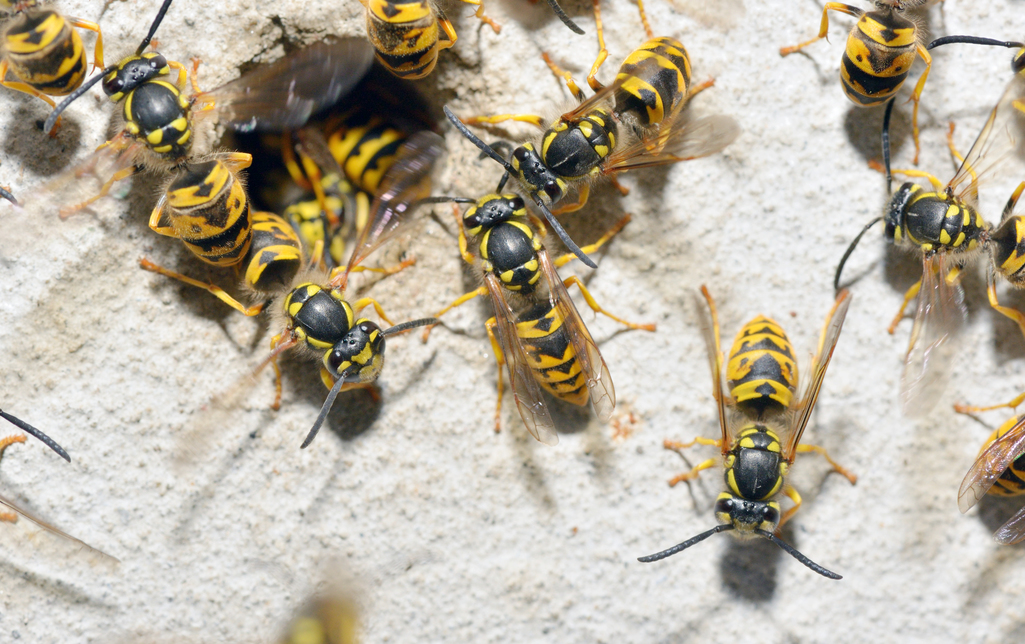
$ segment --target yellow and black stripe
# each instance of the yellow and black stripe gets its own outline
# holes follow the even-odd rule
[[[52,10],[29,9],[18,13],[10,22],[3,34],[3,48],[10,71],[21,81],[42,93],[53,96],[63,96],[71,93],[81,85],[86,75],[88,65],[84,45],[78,33],[62,15]]]
[[[565,327],[565,320],[558,308],[553,306],[546,297],[533,307],[517,316],[516,332],[528,362],[540,386],[558,399],[580,406],[587,404],[589,397],[586,376],[583,372],[574,347]]]
[[[325,129],[331,154],[342,168],[348,181],[357,189],[374,194],[384,174],[393,164],[399,149],[408,137],[406,133],[389,123],[384,119],[365,110],[355,110],[330,120]]]
[[[376,57],[383,66],[398,77],[410,80],[420,79],[430,74],[436,65],[439,51],[452,46],[455,41],[454,33],[443,13],[429,0],[400,1],[392,0],[366,0],[366,27],[368,39],[375,49]]]
[[[244,262],[245,269],[244,282],[248,288],[265,293],[278,293],[288,289],[303,262],[302,243],[295,229],[283,217],[269,212],[255,211],[251,213],[252,229],[252,239],[248,253]]]
[[[893,9],[889,9],[862,13],[856,25],[848,37],[841,64],[840,75],[844,91],[850,100],[862,106],[872,106],[882,104],[898,92],[917,56],[919,38],[915,23]]]
[[[176,85],[166,80],[156,79],[141,84],[124,97],[123,106],[124,129],[129,134],[143,141],[149,149],[168,161],[176,163],[186,158],[192,145],[192,129],[190,119],[190,102]]]
[[[658,37],[650,40],[629,55],[619,69],[616,80],[620,85],[615,95],[616,113],[632,113],[641,125],[650,125],[659,123],[681,103],[686,100],[690,90],[692,72],[689,57],[683,45],[677,40],[666,37]]]
[[[790,407],[797,384],[798,374],[793,348],[785,332],[775,321],[761,315],[748,322],[739,332],[729,353],[726,375],[731,395],[739,409],[760,419],[770,412],[780,412]]]

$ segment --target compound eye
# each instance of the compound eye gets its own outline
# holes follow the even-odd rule
[[[521,147],[515,149],[513,153],[513,157],[518,161],[522,162],[528,159],[528,153],[526,148],[521,146]]]
[[[163,55],[159,54],[149,59],[151,69],[157,70],[161,69],[167,65],[166,59]]]
[[[545,184],[544,189],[543,189],[546,195],[550,198],[552,202],[558,201],[561,197],[563,193],[562,189],[556,181],[550,181]]]

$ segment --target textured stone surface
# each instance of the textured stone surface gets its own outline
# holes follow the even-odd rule
[[[916,272],[916,262],[869,233],[848,267],[855,298],[807,437],[861,476],[854,488],[816,456],[801,457],[791,478],[806,501],[784,536],[810,558],[846,576],[840,583],[822,579],[765,542],[742,543],[720,535],[662,563],[640,564],[634,560],[713,526],[711,506],[722,483],[713,469],[690,487],[667,488],[666,479],[688,466],[661,441],[718,433],[693,291],[704,282],[718,299],[725,343],[757,312],[780,320],[796,344],[804,367],[832,299],[832,272],[849,239],[886,203],[884,180],[865,163],[878,156],[881,110],[858,110],[843,97],[836,74],[850,17],[835,17],[830,39],[783,60],[777,50],[814,34],[822,5],[811,0],[751,2],[742,14],[711,19],[697,0],[675,6],[653,0],[648,8],[657,32],[685,42],[698,80],[714,76],[717,84],[694,100],[694,112],[733,114],[746,131],[722,156],[624,177],[628,198],[602,187],[589,208],[565,220],[577,240],[591,241],[627,210],[635,219],[609,246],[594,274],[572,262],[599,301],[626,318],[658,324],[658,333],[622,332],[614,322],[584,313],[618,386],[616,422],[635,431],[623,439],[581,410],[557,408],[562,442],[551,449],[529,438],[508,401],[500,435],[492,432],[495,368],[483,328],[487,303],[465,305],[424,345],[413,335],[390,342],[380,407],[360,392],[340,399],[330,425],[307,451],[297,449],[325,395],[313,364],[286,360],[283,408],[272,413],[270,376],[263,375],[239,410],[214,420],[203,405],[260,362],[274,328],[234,313],[204,293],[137,269],[139,256],[228,285],[231,272],[205,268],[175,241],[153,235],[145,226],[160,181],[142,176],[88,213],[61,223],[52,209],[0,207],[0,403],[49,432],[73,454],[70,466],[36,443],[11,448],[0,469],[1,493],[122,560],[112,569],[22,526],[2,526],[0,640],[46,643],[132,641],[268,642],[335,558],[360,578],[367,642],[527,642],[828,641],[1008,641],[1025,633],[1020,611],[1025,572],[1019,548],[997,547],[989,534],[1022,503],[984,503],[964,517],[956,511],[956,490],[984,437],[1008,415],[994,411],[977,422],[953,414],[948,403],[1007,400],[1025,386],[1023,338],[1013,325],[987,308],[981,269],[966,282],[971,316],[946,400],[926,421],[901,418],[897,391],[910,320],[891,337],[884,330]],[[544,50],[582,80],[596,52],[589,4],[569,1],[565,8],[588,33],[574,36],[541,4],[491,0],[486,11],[505,27],[497,36],[457,1],[444,4],[461,38],[420,88],[435,104],[450,102],[457,114],[556,111],[571,96],[540,60]],[[236,76],[241,65],[280,56],[282,39],[306,43],[327,34],[362,34],[362,9],[357,2],[212,3],[177,0],[157,38],[172,59],[203,58],[199,81],[211,88]],[[45,139],[33,124],[47,115],[43,103],[7,90],[0,94],[0,180],[23,199],[104,140],[113,110],[96,91],[71,109],[58,139]],[[956,142],[966,150],[1008,79],[1009,52],[961,47],[938,52],[922,106],[922,167],[946,179],[955,171],[943,142],[948,119],[957,120]],[[407,243],[419,263],[371,290],[397,320],[430,314],[475,285],[458,258],[451,211],[440,206]],[[924,12],[931,33],[1024,37],[1025,23],[1019,0],[950,1]],[[62,3],[62,11],[102,23],[110,59],[135,46],[156,2]],[[452,133],[438,192],[474,196],[492,189],[500,172]],[[609,0],[604,17],[610,58],[600,77],[609,83],[619,62],[645,38],[632,2]],[[896,166],[911,162],[910,105],[901,103],[895,116]],[[983,189],[984,214],[994,220],[1012,184],[1008,173]],[[525,125],[495,131],[520,139],[534,134]],[[690,456],[694,465],[715,451],[699,447]],[[1011,304],[1025,306],[1020,294],[1001,295]],[[189,449],[198,428],[209,440]]]

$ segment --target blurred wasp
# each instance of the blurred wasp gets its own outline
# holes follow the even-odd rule
[[[590,403],[599,419],[607,423],[615,406],[615,391],[607,366],[566,289],[575,283],[593,311],[603,314],[632,329],[655,330],[655,325],[631,323],[610,313],[598,305],[581,281],[574,275],[562,281],[555,270],[575,258],[571,253],[553,260],[543,246],[546,229],[540,220],[528,214],[524,200],[515,194],[487,194],[476,201],[450,197],[436,197],[431,200],[474,204],[461,217],[456,210],[461,257],[482,276],[483,286],[462,296],[432,317],[436,318],[478,296],[489,295],[496,312],[485,324],[498,365],[498,398],[495,415],[496,433],[499,429],[503,391],[501,369],[506,365],[520,416],[531,435],[542,443],[553,445],[558,444],[558,435],[542,394],[542,389],[561,400],[580,406]],[[585,252],[594,252],[615,235],[631,219],[628,215],[596,242],[584,248]]]
[[[787,56],[827,36],[829,24],[828,14],[831,10],[853,16],[858,19],[848,36],[840,70],[843,91],[854,104],[860,107],[870,107],[880,105],[894,97],[907,77],[917,57],[921,57],[926,66],[918,81],[912,94],[913,108],[912,124],[915,153],[913,163],[917,165],[920,151],[918,117],[920,99],[931,68],[932,60],[929,50],[942,44],[959,43],[1004,46],[1014,46],[1010,43],[966,36],[950,36],[933,42],[927,48],[924,44],[925,35],[917,20],[905,12],[923,5],[927,0],[873,0],[874,10],[866,11],[843,3],[827,2],[824,7],[818,36],[800,44],[779,49],[781,56]]]
[[[103,77],[103,88],[113,101],[121,103],[124,124],[119,133],[102,145],[65,180],[89,172],[106,179],[97,194],[78,204],[60,209],[63,217],[83,208],[107,194],[114,183],[133,175],[138,167],[171,170],[185,167],[190,163],[195,120],[216,115],[238,130],[292,129],[301,126],[319,109],[334,102],[356,84],[372,63],[372,50],[366,43],[356,38],[331,42],[318,42],[276,62],[256,69],[212,91],[199,92],[195,76],[199,61],[194,61],[192,76],[188,76],[183,66],[155,52],[130,56],[111,67]],[[184,94],[187,78],[194,92],[188,97]],[[63,108],[78,96],[72,94],[58,109]],[[170,81],[172,69],[176,70],[175,79]]]
[[[834,277],[834,285],[838,290],[843,266],[866,231],[879,221],[885,221],[885,236],[893,243],[922,253],[923,275],[906,293],[902,304],[889,329],[892,334],[911,300],[918,296],[917,308],[906,357],[901,389],[905,414],[918,415],[932,408],[943,391],[956,348],[956,338],[966,319],[963,288],[960,283],[960,272],[981,252],[989,252],[993,261],[989,282],[989,300],[994,309],[1017,322],[1025,335],[1025,316],[1011,308],[1000,306],[996,297],[995,276],[1000,275],[1015,285],[1025,285],[1025,275],[1019,275],[1022,263],[1019,257],[1025,249],[1025,229],[1012,213],[1023,188],[1019,186],[1004,208],[1000,225],[994,229],[982,217],[978,210],[978,191],[980,182],[1006,161],[1020,140],[1025,116],[1015,105],[1025,94],[1025,75],[1017,74],[1011,82],[966,156],[962,156],[953,143],[953,126],[948,134],[948,144],[954,158],[961,162],[953,178],[945,185],[934,175],[918,170],[891,170],[888,132],[892,103],[887,106],[883,127],[883,159],[889,192],[893,173],[928,179],[933,188],[931,192],[911,182],[906,182],[893,194],[884,216],[872,220],[855,238],[842,257]]]
[[[563,115],[547,128],[538,145],[527,143],[514,149],[509,161],[469,131],[465,124],[445,106],[446,116],[459,132],[516,178],[544,215],[548,224],[570,251],[589,267],[596,266],[569,237],[550,208],[564,197],[570,182],[579,182],[578,202],[560,207],[558,213],[578,210],[585,204],[589,194],[589,181],[631,170],[674,163],[710,155],[725,149],[740,133],[739,125],[730,117],[721,115],[698,118],[685,117],[683,110],[689,97],[699,90],[690,87],[690,61],[681,44],[668,38],[653,39],[628,56],[612,85],[602,87],[594,76],[607,54],[599,26],[600,53],[587,80],[597,92],[587,99],[568,74],[557,67],[545,56],[546,61],[556,74],[562,76],[579,103],[575,109]],[[523,121],[541,127],[544,119],[535,115],[507,115],[467,119],[471,123],[495,123],[507,120]],[[622,141],[617,123],[625,118],[637,126]],[[600,13],[595,2],[596,20],[600,26]]]
[[[0,522],[16,523],[19,515],[48,532],[68,542],[111,561],[118,562],[118,560],[49,524],[21,507],[5,496],[0,495],[0,503],[10,511],[0,511]],[[67,452],[56,442],[40,430],[26,422],[0,409],[0,417],[36,438],[68,462],[72,461]],[[24,443],[27,439],[22,435],[11,435],[0,440],[0,458],[1,460],[7,448],[16,443]]]
[[[293,348],[322,362],[321,377],[330,391],[314,425],[301,447],[307,447],[319,431],[340,391],[370,386],[383,369],[385,338],[436,322],[432,317],[394,325],[376,300],[366,296],[350,304],[344,297],[349,273],[367,270],[392,273],[412,264],[408,259],[397,267],[380,269],[359,266],[369,255],[411,222],[413,213],[420,204],[429,202],[432,172],[444,150],[442,139],[434,133],[421,132],[408,139],[403,145],[390,169],[381,180],[371,211],[369,223],[362,231],[347,265],[327,271],[321,267],[321,248],[315,249],[309,259],[303,255],[300,241],[294,230],[280,217],[265,212],[274,224],[267,237],[270,241],[290,239],[278,247],[258,245],[258,235],[254,234],[251,248],[243,261],[246,287],[269,292],[280,300],[273,308],[281,331],[273,337],[271,354],[254,370],[254,376],[271,364],[277,372],[276,360],[284,352]],[[144,268],[207,290],[245,315],[255,315],[263,309],[262,305],[247,307],[214,285],[197,281],[143,260]],[[382,329],[369,319],[357,317],[362,310],[371,305],[390,328]],[[274,276],[271,288],[263,289],[250,282],[250,275]],[[280,380],[277,380],[277,407],[280,400]]]
[[[798,381],[793,347],[782,328],[771,319],[761,315],[747,323],[737,335],[726,362],[727,394],[723,391],[723,359],[716,306],[707,289],[702,285],[701,290],[709,308],[710,320],[702,316],[702,329],[707,345],[721,432],[719,440],[699,437],[687,445],[666,441],[666,448],[677,450],[697,444],[720,447],[727,490],[720,494],[715,505],[718,526],[661,552],[638,559],[642,562],[653,562],[675,554],[719,532],[730,531],[742,538],[767,538],[816,573],[832,579],[842,578],[810,560],[774,534],[798,511],[802,501],[796,490],[785,482],[798,453],[814,451],[826,458],[836,471],[855,483],[857,478],[832,460],[823,448],[799,443],[816,402],[851,299],[849,291],[840,292],[825,323],[818,350],[811,367],[811,377],[799,398],[793,399]],[[715,466],[720,460],[712,458],[671,480],[670,485],[695,478],[701,471]],[[779,502],[774,499],[781,491],[796,504],[782,515]]]
[[[383,66],[396,76],[408,80],[424,78],[435,69],[440,51],[452,47],[459,38],[452,24],[433,0],[360,0],[366,10],[366,35],[376,51],[376,57]],[[565,13],[556,0],[547,0],[551,8],[565,25],[578,34],[585,33]],[[499,25],[484,15],[483,0],[459,0],[464,3],[476,6],[475,16],[498,33],[501,29]]]
[[[93,69],[104,68],[102,34],[99,26],[95,23],[62,15],[54,10],[41,8],[38,0],[0,0],[0,11],[12,14],[0,34],[0,85],[37,97],[52,106],[56,105],[51,96],[65,96],[79,88],[85,79],[88,63],[82,39],[75,28],[96,32],[93,60]],[[6,79],[9,70],[13,76],[13,80]]]
[[[360,620],[355,600],[347,593],[332,588],[331,591],[313,598],[299,612],[288,626],[284,635],[278,640],[279,644],[356,644],[359,640]]]

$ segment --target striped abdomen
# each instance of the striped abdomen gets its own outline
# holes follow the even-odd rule
[[[194,254],[205,262],[219,266],[237,265],[249,250],[251,239],[250,207],[244,187],[236,175],[219,160],[188,164],[168,187],[163,205],[164,211],[158,227],[171,232],[155,231],[180,238]]]
[[[391,0],[370,0],[367,4],[366,25],[368,39],[376,50],[376,56],[383,66],[398,77],[412,80],[422,78],[431,73],[436,65],[439,50],[443,48],[439,40],[440,30],[437,16],[430,0],[406,2]]]
[[[987,493],[999,496],[1012,496],[1025,494],[1025,454],[1017,455],[1017,457],[995,482]],[[980,454],[984,451],[997,439],[1005,434],[1021,420],[1021,416],[1014,416],[994,431],[983,445]]]
[[[249,251],[245,261],[245,271],[244,282],[248,287],[260,292],[269,293],[277,293],[288,289],[302,264],[303,258],[301,241],[295,229],[281,216],[268,212],[255,211],[251,213],[252,231],[252,238]]]
[[[69,94],[81,85],[87,71],[86,53],[79,34],[59,13],[47,10],[30,10],[16,15],[4,34],[3,49],[11,71],[17,78],[42,93],[53,96],[61,96]]]
[[[687,98],[691,81],[691,66],[687,52],[679,41],[666,37],[658,37],[647,42],[628,56],[620,68],[616,80],[623,82],[615,95],[616,112],[631,113],[643,125],[658,124]],[[643,62],[650,60],[654,63]]]
[[[798,375],[793,349],[783,329],[774,321],[764,316],[758,316],[746,324],[738,334],[729,353],[727,368],[727,377],[730,393],[740,409],[757,417],[761,417],[770,411],[783,411],[791,405]]]
[[[1000,274],[1014,284],[1020,286],[1025,284],[1025,216],[1011,216],[999,226],[990,236],[990,249],[994,266]]]
[[[358,189],[371,193],[375,192],[383,175],[394,161],[397,151],[407,137],[405,133],[391,126],[379,117],[369,115],[361,110],[344,116],[328,124],[328,144],[332,155],[342,168],[348,180]]]
[[[546,299],[519,316],[516,323],[516,330],[527,357],[529,365],[541,387],[557,398],[582,407],[589,399],[586,377],[583,373],[573,345],[564,327],[565,320],[556,308]]]
[[[861,106],[872,106],[884,103],[899,90],[916,58],[917,31],[914,23],[893,11],[882,11],[864,12],[848,37],[840,71],[844,91],[850,100]]]

